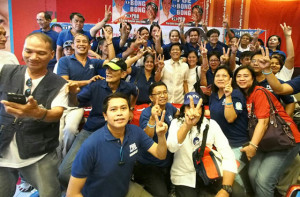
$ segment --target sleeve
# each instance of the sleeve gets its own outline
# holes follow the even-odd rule
[[[136,96],[138,96],[138,87],[136,85],[132,84],[130,84],[131,86],[131,95]]]
[[[147,107],[149,108],[144,109],[141,114],[139,121],[139,124],[141,129],[145,129],[150,118],[151,114],[151,107]]]
[[[115,36],[112,40],[113,45],[116,53],[117,53],[122,55],[123,54],[119,52],[121,52],[120,45],[120,39],[119,39],[116,37]]]
[[[63,57],[59,59],[57,69],[57,75],[62,76],[69,76],[68,62],[67,57]]]
[[[294,90],[294,92],[292,93],[296,94],[300,92],[300,84],[299,86],[300,82],[300,76],[297,76],[297,77],[287,82],[287,84],[291,86]]]
[[[51,108],[58,107],[62,107],[67,108],[68,106],[68,93],[66,92],[66,88],[67,84],[65,84],[60,90],[56,97],[53,100],[51,104]]]
[[[288,104],[296,102],[295,101],[293,95],[279,95],[280,99],[282,100],[284,104]]]
[[[169,133],[167,140],[167,146],[169,151],[173,153],[174,153],[179,150],[182,145],[178,143],[177,133],[179,129],[180,125],[178,121],[178,119],[173,119],[171,123],[168,131]]]
[[[153,139],[150,138],[143,130],[139,128],[140,140],[141,140],[140,143],[141,141],[140,145],[143,150],[148,151],[149,149],[154,143]]]
[[[79,107],[83,107],[90,106],[90,102],[92,97],[93,88],[93,84],[97,82],[98,81],[94,82],[93,82],[88,85],[83,87],[81,91],[78,93],[77,98],[79,102]]]
[[[64,31],[63,31],[59,33],[56,44],[57,44],[57,45],[62,47],[63,45],[63,37]]]
[[[217,150],[217,152],[221,154],[222,158],[222,166],[223,170],[229,171],[235,173],[237,173],[237,166],[235,156],[232,150],[226,137],[222,131],[220,127],[216,121],[212,120],[210,120],[210,127],[208,133],[209,135],[213,134],[215,139],[213,144],[216,146]]]
[[[242,114],[244,106],[246,106],[246,100],[242,93],[238,90],[234,90],[232,96],[232,100],[235,111],[237,115],[240,114]]]
[[[269,114],[270,110],[270,106],[267,98],[265,94],[262,90],[257,90],[257,91],[252,94],[254,94],[253,98],[254,108],[254,113],[258,119],[262,119],[267,118],[271,115]],[[271,94],[270,92],[269,94]]]
[[[188,80],[189,74],[189,68],[187,64],[185,62],[184,65],[184,80]]]
[[[78,152],[72,165],[71,175],[74,177],[79,178],[85,178],[89,176],[92,172],[94,167],[93,164],[94,164],[93,160],[92,147],[87,145],[89,145],[87,139],[82,145]]]
[[[284,81],[291,80],[294,70],[294,68],[290,69],[286,68],[285,65],[284,65],[280,71],[275,75],[278,79],[280,79]]]
[[[98,70],[103,68],[103,64],[105,60],[99,59],[93,59],[95,66],[94,64],[95,70]]]

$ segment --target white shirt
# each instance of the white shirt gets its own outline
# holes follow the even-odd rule
[[[189,72],[189,68],[187,64],[184,62],[178,61],[180,62],[175,62],[171,59],[164,61],[165,65],[161,73],[161,81],[163,82],[167,85],[168,89],[168,102],[182,104],[184,100],[184,90],[183,85],[184,81],[187,81]]]
[[[200,80],[201,70],[201,66],[197,66],[193,68],[191,68],[189,69],[188,84],[189,93],[190,92],[195,92],[194,84],[197,82],[196,71],[196,69],[198,73],[197,74]]]
[[[284,65],[281,70],[277,73],[274,75],[279,79],[284,81],[288,81],[291,80],[294,70],[294,69],[295,68],[289,69]]]
[[[122,7],[122,11],[121,14],[119,13],[116,6],[114,6],[112,10],[112,21],[114,21],[125,15],[127,13]]]
[[[196,187],[196,173],[193,162],[192,154],[197,148],[201,146],[203,136],[203,132],[207,123],[209,127],[207,138],[206,146],[212,149],[213,144],[217,148],[218,152],[214,151],[216,157],[221,158],[222,162],[222,169],[230,172],[237,173],[237,166],[234,154],[229,145],[228,141],[217,122],[211,119],[211,120],[204,118],[200,130],[201,130],[198,134],[197,126],[192,127],[191,131],[187,134],[185,139],[182,144],[178,143],[177,133],[179,129],[183,123],[184,119],[174,119],[171,123],[169,130],[169,133],[167,141],[168,150],[174,154],[174,158],[173,163],[171,169],[171,180],[174,185],[182,185],[194,188]]]
[[[168,17],[166,16],[162,8],[160,11],[160,24],[161,24],[168,20],[169,18],[170,20],[173,16],[169,10],[169,14]]]
[[[0,165],[1,167],[20,168],[31,165],[31,164],[35,163],[44,157],[46,154],[41,155],[39,156],[33,157],[26,159],[21,159],[19,156],[19,152],[17,146],[16,140],[16,136],[14,135],[13,139],[10,143],[7,149],[2,154],[3,158],[0,158]],[[65,84],[60,90],[58,94],[54,99],[51,104],[51,108],[58,107],[62,107],[66,108],[68,104],[68,95],[65,90],[66,86]],[[31,92],[33,92],[40,82],[44,77],[43,75],[42,77],[32,80],[32,85]],[[24,91],[28,88],[26,85],[26,80],[30,78],[28,73],[26,69],[24,84]],[[0,65],[0,73],[2,69]]]
[[[16,57],[13,53],[6,51],[0,50],[0,65],[9,64],[15,64],[19,65],[19,63]]]

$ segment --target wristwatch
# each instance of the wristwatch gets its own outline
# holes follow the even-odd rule
[[[230,185],[222,185],[222,189],[223,189],[230,194],[232,194],[232,186]]]

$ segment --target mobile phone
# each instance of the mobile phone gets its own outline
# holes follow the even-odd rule
[[[7,93],[7,99],[9,102],[13,102],[21,104],[26,104],[26,99],[25,95],[22,94],[10,93],[11,92]]]

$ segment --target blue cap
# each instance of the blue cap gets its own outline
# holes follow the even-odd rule
[[[184,97],[184,105],[189,105],[190,103],[190,97],[192,97],[195,105],[197,105],[201,97],[198,93],[194,92],[191,92],[187,93]]]
[[[277,50],[273,52],[272,55],[272,56],[275,55],[281,55],[283,58],[282,59],[284,63],[286,59],[286,55],[283,51]]]

